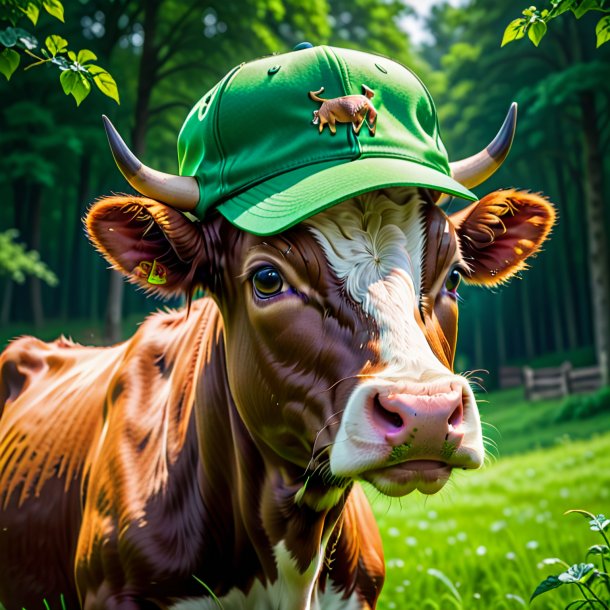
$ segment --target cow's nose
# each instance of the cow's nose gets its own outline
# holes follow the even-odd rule
[[[378,432],[390,446],[410,445],[418,453],[436,452],[449,444],[454,450],[458,448],[464,437],[462,426],[464,415],[461,389],[453,389],[432,395],[424,394],[394,393],[377,393],[372,399],[372,420]]]

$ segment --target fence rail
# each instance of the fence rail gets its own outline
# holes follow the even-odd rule
[[[579,393],[589,393],[598,390],[601,386],[602,375],[600,366],[594,366],[575,368],[566,361],[562,366],[534,369],[527,367],[501,367],[499,374],[499,385],[503,389],[525,386],[525,395],[530,400],[538,400],[546,398],[556,398]]]
[[[525,395],[527,399],[533,401],[550,398],[559,398],[572,394],[593,392],[601,388],[602,376],[601,366],[593,366],[573,369],[571,363],[565,362],[560,367],[533,369],[527,366],[522,369],[523,382],[525,386]]]

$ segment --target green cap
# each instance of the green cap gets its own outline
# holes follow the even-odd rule
[[[447,154],[440,137],[435,107],[427,89],[410,70],[386,57],[322,45],[264,58],[235,67],[194,106],[183,125],[178,140],[180,175],[197,177],[201,196],[194,213],[201,219],[214,207],[240,229],[259,235],[268,235],[282,231],[328,207],[367,191],[392,186],[411,186],[428,188],[475,201],[476,196],[450,176]],[[336,133],[330,127],[334,116]]]

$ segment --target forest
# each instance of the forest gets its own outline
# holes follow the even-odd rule
[[[0,326],[3,340],[28,331],[49,338],[62,332],[84,342],[108,343],[130,335],[146,313],[164,305],[126,286],[112,274],[85,238],[81,223],[86,208],[99,196],[131,190],[115,167],[103,131],[100,114],[107,114],[126,138],[133,151],[149,165],[170,172],[176,172],[176,137],[189,109],[230,67],[261,55],[287,51],[302,40],[362,49],[394,57],[415,71],[432,92],[450,159],[459,159],[479,151],[493,138],[512,100],[519,103],[518,131],[509,158],[500,170],[476,192],[481,196],[494,189],[514,186],[542,193],[556,205],[559,218],[553,237],[521,281],[490,291],[469,287],[462,290],[458,370],[486,370],[482,381],[493,388],[500,365],[594,363],[608,344],[608,233],[610,206],[605,205],[609,157],[610,44],[596,49],[594,14],[554,20],[537,48],[527,38],[501,46],[504,29],[520,13],[514,2],[471,0],[459,3],[435,3],[419,24],[427,36],[415,46],[401,24],[412,9],[398,0],[312,0],[238,0],[204,3],[170,0],[81,2],[65,3],[65,24],[42,14],[35,30],[39,41],[59,32],[74,49],[89,49],[116,81],[121,104],[95,90],[77,108],[74,97],[63,95],[56,65],[17,70],[9,82],[1,78],[0,149],[1,192],[0,227],[6,244],[17,242],[38,253],[45,269],[23,278],[0,265]],[[455,199],[447,209],[461,205]]]

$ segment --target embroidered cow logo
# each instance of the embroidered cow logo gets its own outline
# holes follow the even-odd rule
[[[371,101],[375,93],[369,87],[362,84],[363,94],[359,95],[352,95],[329,99],[320,98],[319,94],[324,93],[324,86],[317,91],[309,91],[309,98],[322,104],[319,109],[313,111],[314,118],[312,123],[319,126],[320,134],[327,123],[332,134],[336,134],[336,123],[351,123],[354,133],[358,135],[365,121],[371,135],[374,136],[376,129],[377,113]]]

